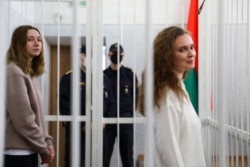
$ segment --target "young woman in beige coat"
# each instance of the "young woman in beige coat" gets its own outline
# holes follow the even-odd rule
[[[4,167],[38,167],[39,163],[38,159],[40,154],[42,163],[50,163],[53,159],[55,154],[51,136],[49,136],[45,126],[44,111],[41,93],[37,78],[44,73],[44,61],[42,37],[38,29],[29,25],[24,25],[18,27],[14,30],[9,48],[7,52],[7,73],[6,106],[5,142],[4,161]]]

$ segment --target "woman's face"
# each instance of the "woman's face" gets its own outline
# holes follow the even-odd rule
[[[173,59],[174,71],[178,74],[182,75],[185,71],[188,71],[194,68],[195,66],[195,60],[196,52],[194,47],[194,43],[190,35],[189,34],[185,34],[176,38],[174,45]]]
[[[31,58],[38,56],[39,56],[42,50],[42,39],[39,33],[39,32],[34,29],[29,29],[27,33],[26,48],[27,53],[29,54]]]

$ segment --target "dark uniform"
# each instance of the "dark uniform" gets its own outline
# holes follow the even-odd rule
[[[60,97],[59,101],[60,113],[63,115],[68,115],[72,114],[71,109],[71,80],[72,72],[70,71],[64,74],[61,79],[60,84]],[[71,159],[71,146],[70,148],[71,142],[71,124],[70,122],[66,122],[64,123],[65,131],[65,158],[64,156],[65,163],[65,167],[70,167],[71,162],[70,157]],[[85,115],[85,103],[86,87],[85,83],[86,79],[86,73],[81,70],[80,87],[80,92],[81,90],[80,97],[80,109],[81,115]],[[81,167],[83,167],[85,160],[85,131],[83,130],[85,127],[85,122],[83,122],[78,126],[82,127],[79,127],[80,139],[80,163]]]
[[[104,92],[103,101],[104,99],[103,104],[103,108],[104,106],[103,113],[104,117],[115,117],[115,114],[111,114],[113,113],[111,112],[116,110],[116,100],[112,92],[111,86],[111,82],[105,74],[104,75],[104,85],[103,89],[104,87],[103,94]]]
[[[137,77],[136,80],[136,89],[133,85],[134,74],[131,69],[123,66],[120,69],[120,87],[119,85],[120,93],[119,91],[120,97],[119,107],[120,111],[119,116],[122,117],[133,117],[134,102],[134,98],[133,94],[134,91],[138,92],[137,89]],[[119,127],[120,132],[119,136],[120,140],[120,153],[123,167],[133,167],[133,124],[120,124]],[[115,141],[117,134],[117,124],[107,124],[104,129],[103,136],[104,141],[103,156],[103,167],[109,167]],[[110,97],[114,103],[106,112],[104,109],[104,117],[117,117],[117,95],[118,91],[117,80],[117,70],[112,70],[110,67],[104,70],[104,75],[108,77],[110,81],[108,83],[108,88],[112,90],[113,97]]]

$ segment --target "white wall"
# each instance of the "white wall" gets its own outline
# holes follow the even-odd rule
[[[124,65],[132,68],[136,71],[140,81],[140,76],[145,64],[146,38],[146,19],[147,15],[146,10],[146,0],[104,0],[102,11],[104,17],[100,18],[103,23],[103,36],[106,37],[107,50],[111,44],[118,41],[124,46],[125,52]],[[72,24],[73,20],[73,7],[70,6],[70,2],[33,2],[36,9],[34,23],[38,25],[44,24],[45,28],[44,35],[52,37],[57,35],[69,37],[73,36]],[[177,24],[182,26],[185,25],[187,19],[189,7],[189,1],[185,0],[154,0],[152,3],[152,18],[154,25],[154,35],[164,27],[170,25]],[[80,6],[80,11],[79,11],[81,35],[83,36],[87,36],[86,31],[87,17],[92,17],[87,15],[87,6]],[[58,14],[60,14],[60,19],[61,21],[58,29]],[[108,58],[105,62],[109,63]]]
[[[146,24],[146,0],[104,0],[102,9],[103,11],[103,16],[101,19],[103,20],[103,24],[121,24],[119,23],[128,24]],[[154,24],[178,24],[186,20],[188,12],[189,2],[188,0],[153,0],[152,3],[152,19]],[[40,24],[42,20],[46,24],[56,24],[56,19],[55,19],[58,14],[61,14],[62,18],[62,24],[72,24],[73,20],[72,21],[73,13],[73,8],[70,4],[70,2],[49,2],[43,1],[45,2],[28,2],[35,5],[36,12],[32,14],[34,14],[34,24]],[[87,10],[86,6],[80,6],[80,11],[79,13],[81,18],[80,21],[81,24],[86,24]],[[30,11],[31,14],[34,11]]]

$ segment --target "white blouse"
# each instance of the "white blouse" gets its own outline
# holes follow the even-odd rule
[[[155,167],[206,167],[203,146],[202,141],[201,128],[201,124],[200,120],[195,111],[192,105],[190,100],[185,98],[182,103],[177,96],[172,90],[168,90],[166,98],[162,104],[160,109],[155,110],[154,130],[155,144]],[[187,93],[184,85],[182,82],[182,87],[186,93]]]

